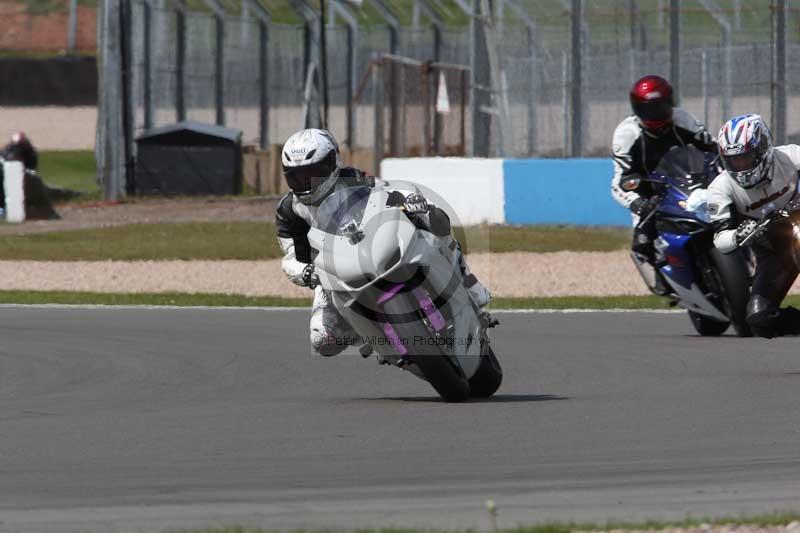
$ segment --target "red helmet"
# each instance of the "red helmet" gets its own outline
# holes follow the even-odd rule
[[[656,75],[647,75],[635,82],[630,92],[630,99],[634,114],[638,117],[640,122],[646,129],[657,130],[663,128],[671,123],[674,104],[672,87],[666,79]]]

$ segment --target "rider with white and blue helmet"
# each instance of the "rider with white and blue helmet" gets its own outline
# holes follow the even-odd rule
[[[718,139],[720,161],[724,169],[708,187],[708,210],[717,230],[714,240],[716,247],[725,253],[734,252],[749,235],[756,231],[757,223],[798,198],[798,173],[800,169],[800,146],[792,144],[773,147],[770,131],[760,115],[749,114],[732,118],[725,123],[719,132]],[[800,310],[793,307],[778,308],[799,274],[791,254],[793,237],[786,224],[779,223],[769,226],[768,231],[750,244],[756,260],[756,267],[746,318],[755,335],[766,337],[800,334]]]

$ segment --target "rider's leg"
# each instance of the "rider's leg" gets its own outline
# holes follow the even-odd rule
[[[654,285],[650,289],[656,294],[664,296],[669,294],[671,291],[668,284],[661,273],[660,268],[662,266],[656,259],[656,254],[654,242],[657,237],[657,233],[653,219],[643,225],[634,227],[633,237],[631,249],[634,254],[638,257],[641,263],[646,263],[653,268]]]
[[[798,270],[790,254],[779,254],[775,252],[775,248],[754,245],[753,249],[756,259],[756,267],[746,319],[754,335],[767,338],[785,335],[800,335],[800,310],[790,306],[782,309],[779,307],[798,275]]]
[[[336,355],[350,346],[359,344],[352,329],[337,311],[330,301],[328,295],[319,285],[315,290],[315,294],[310,322],[310,338],[312,347],[315,353],[324,356],[331,356]]]

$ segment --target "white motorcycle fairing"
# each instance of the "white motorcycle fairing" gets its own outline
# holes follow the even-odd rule
[[[416,227],[401,208],[386,206],[389,192],[382,184],[373,188],[361,187],[337,190],[319,207],[319,227],[312,227],[308,234],[315,266],[322,288],[329,293],[331,302],[364,343],[369,345],[387,362],[416,372],[413,356],[446,355],[467,379],[475,373],[480,363],[483,329],[475,306],[464,287],[452,239],[439,237],[430,232]],[[396,333],[398,322],[421,324],[430,335],[402,338]],[[391,300],[393,309],[402,308],[402,313],[385,314],[384,310]]]

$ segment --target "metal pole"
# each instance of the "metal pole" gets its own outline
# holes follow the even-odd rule
[[[784,144],[786,140],[786,34],[786,0],[773,0],[772,11],[772,22],[773,29],[772,33],[773,43],[771,113],[772,130],[776,144]]]
[[[356,144],[356,130],[354,117],[353,96],[356,82],[355,77],[355,65],[356,61],[355,50],[355,38],[353,29],[348,25],[346,29],[347,58],[346,73],[347,80],[345,89],[346,91],[346,132],[347,143],[351,150],[355,148]],[[392,91],[396,90],[393,86]]]
[[[669,14],[670,30],[670,80],[674,90],[674,98],[676,105],[679,103],[680,85],[680,51],[681,47],[680,36],[680,20],[681,0],[670,0],[670,10]]]
[[[124,186],[127,193],[131,194],[135,192],[134,170],[134,122],[132,80],[132,45],[131,16],[131,0],[121,0],[119,25],[120,29],[121,61],[123,114],[122,118],[124,139],[123,148],[125,173],[125,184],[116,184],[115,190],[112,191],[113,199],[117,199]]]
[[[527,111],[527,138],[527,155],[534,155],[536,151],[537,137],[537,103],[536,99],[538,95],[537,78],[537,72],[535,38],[533,28],[527,24],[526,31],[530,57],[530,74],[528,79],[529,89],[527,98],[528,102]]]
[[[215,37],[216,41],[215,58],[215,95],[216,121],[217,125],[225,126],[224,82],[224,41],[225,37],[224,18],[218,14],[215,17]]]
[[[385,139],[384,130],[384,83],[383,64],[375,64],[372,71],[374,116],[375,131],[374,136],[374,168],[373,170],[376,175],[380,173],[380,166],[384,153],[384,143]]]
[[[76,48],[77,11],[77,0],[69,0],[68,28],[67,41],[67,51],[70,55],[74,53]]]
[[[732,63],[732,48],[731,29],[729,25],[724,25],[722,28],[722,42],[724,62],[724,84],[722,94],[722,116],[723,120],[728,120],[731,115],[732,89],[732,72],[733,68]]]
[[[186,39],[185,14],[182,8],[178,7],[176,11],[176,63],[175,67],[176,73],[176,93],[175,91],[176,118],[178,122],[186,120],[185,95],[185,85],[184,72],[186,48]]]
[[[259,140],[260,148],[265,149],[269,144],[269,101],[268,78],[268,28],[266,22],[260,19],[259,24],[259,101],[260,105],[259,120]]]
[[[709,108],[708,85],[708,57],[706,49],[704,48],[701,54],[701,83],[704,123],[707,127],[709,123]]]
[[[563,153],[565,157],[569,154],[570,139],[569,116],[570,118],[569,97],[569,57],[567,51],[562,51],[562,111],[563,115],[562,122],[564,130],[563,137]]]
[[[429,155],[431,144],[431,121],[430,116],[431,112],[430,83],[431,85],[430,67],[426,64],[421,67],[422,91],[423,119],[424,126],[423,129],[423,143],[421,155],[424,157]]]
[[[497,138],[496,151],[498,156],[506,156],[506,138],[510,132],[509,121],[506,102],[504,101],[502,69],[501,69],[495,23],[489,0],[481,0],[481,9],[486,50],[488,58],[489,69],[491,73],[491,83],[492,105],[497,118]]]
[[[320,0],[320,15],[319,19],[320,29],[320,73],[322,89],[323,105],[323,128],[328,128],[329,108],[328,80],[327,65],[327,58],[326,29],[325,22],[326,4],[326,0]]]
[[[435,155],[441,155],[443,143],[443,120],[442,115],[434,110],[433,113],[433,151]],[[434,24],[433,28],[434,44],[434,62],[439,62],[441,59],[441,48],[442,40],[441,29],[438,24]],[[438,90],[438,78],[435,71],[430,70],[427,82],[430,86],[429,88],[430,94],[437,94]]]
[[[572,118],[571,122],[572,138],[571,155],[576,158],[582,154],[583,144],[582,134],[583,124],[583,97],[582,93],[583,83],[582,54],[583,34],[582,30],[583,12],[582,0],[572,0],[572,42],[571,46],[572,58],[572,73],[571,96]]]
[[[143,73],[143,96],[144,118],[144,129],[150,129],[153,125],[152,79],[151,65],[152,63],[152,8],[149,1],[143,2],[143,65],[142,69]]]
[[[474,11],[478,15],[471,20],[472,36],[471,41],[472,45],[470,83],[472,92],[471,105],[472,129],[472,146],[471,155],[478,157],[488,157],[491,149],[491,116],[487,113],[491,103],[491,94],[492,76],[490,72],[490,65],[485,25],[481,21],[481,17],[489,16],[484,11],[483,0],[474,0]]]

